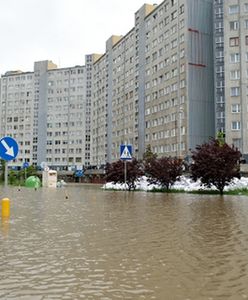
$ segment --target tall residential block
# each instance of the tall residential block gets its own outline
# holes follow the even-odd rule
[[[147,146],[151,144],[151,150],[161,156],[176,156],[188,159],[192,151],[197,145],[207,141],[221,131],[225,133],[226,142],[240,149],[244,157],[248,158],[248,7],[248,0],[164,0],[160,5],[144,4],[134,15],[134,25],[124,36],[112,35],[106,42],[105,53],[85,55],[85,66],[78,66],[60,69],[50,61],[35,62],[34,72],[9,71],[1,77],[0,91],[1,103],[0,115],[1,135],[10,135],[18,140],[20,146],[20,154],[12,164],[19,165],[25,161],[38,165],[45,160],[49,165],[61,169],[93,165],[99,167],[120,158],[120,145],[127,144],[132,145],[134,158],[142,158]]]
[[[214,105],[213,60],[213,2],[209,0],[188,1],[178,0],[167,0],[158,5],[143,5],[135,14],[135,26],[124,36],[113,36],[106,42],[106,53],[99,58],[93,66],[92,123],[92,164],[98,165],[105,161],[110,162],[119,158],[119,149],[121,144],[132,144],[134,157],[141,158],[148,144],[150,144],[153,151],[161,155],[187,157],[195,146],[208,140],[210,136],[215,136]]]
[[[91,103],[90,96],[91,82],[91,65],[89,56],[87,63],[88,74],[85,66],[78,66],[66,68],[59,68],[50,61],[45,61],[35,62],[34,67],[34,72],[24,73],[20,71],[8,72],[1,77],[1,99],[0,122],[0,132],[1,136],[9,135],[16,139],[20,147],[20,152],[16,159],[11,164],[15,166],[21,166],[25,161],[35,165],[39,165],[43,162],[47,162],[48,165],[59,170],[68,170],[84,166],[89,166],[90,162],[90,137]]]
[[[7,72],[4,76],[1,77],[0,84],[0,137],[11,136],[17,140],[20,148],[18,158],[14,161],[14,165],[20,165],[25,161],[31,164],[34,164],[33,155],[33,145],[34,115],[34,73],[29,72],[25,73],[18,71],[11,72]]]
[[[245,158],[248,159],[248,101],[248,94],[247,90],[248,84],[248,0],[230,0],[228,1],[223,1],[224,23],[224,52],[225,88],[225,130],[226,140],[228,144],[232,144],[239,148]]]

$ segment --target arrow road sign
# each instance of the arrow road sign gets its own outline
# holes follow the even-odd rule
[[[9,161],[15,159],[18,153],[18,145],[16,141],[12,138],[7,136],[0,139],[0,157],[4,160]]]
[[[120,159],[125,160],[131,160],[132,158],[132,146],[130,145],[120,145]]]
[[[24,169],[29,167],[29,163],[28,162],[24,162],[23,165],[23,167]]]

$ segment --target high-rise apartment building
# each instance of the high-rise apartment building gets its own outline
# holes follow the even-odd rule
[[[211,0],[191,1],[167,0],[158,5],[144,5],[135,13],[135,26],[123,37],[113,37],[106,42],[106,53],[94,63],[94,85],[92,101],[92,115],[93,143],[92,164],[98,164],[104,160],[102,153],[106,154],[105,160],[110,162],[119,158],[119,148],[121,144],[132,144],[135,157],[141,158],[147,145],[151,145],[153,151],[161,156],[165,155],[186,157],[195,146],[202,143],[215,135],[214,112],[213,65],[212,29],[213,25],[212,11],[214,6]],[[101,131],[101,135],[96,134]]]
[[[65,170],[79,166],[88,166],[90,163],[90,127],[91,105],[90,101],[91,79],[91,56],[89,56],[87,61],[88,75],[85,66],[78,66],[67,68],[58,69],[56,65],[49,61],[36,62],[34,65],[34,72],[22,73],[24,72],[7,72],[1,79],[1,101],[0,120],[1,136],[9,135],[16,139],[20,147],[20,151],[16,160],[11,163],[15,166],[22,166],[23,162],[27,161],[31,164],[38,165],[42,162],[46,162],[51,167]]]
[[[106,59],[106,55],[102,55],[97,61],[94,65],[93,75],[92,96],[91,114],[92,118],[91,123],[91,143],[92,141],[91,150],[91,164],[93,165],[100,166],[101,164],[105,164],[107,157],[107,108],[107,92]]]
[[[247,128],[248,120],[248,95],[247,91],[248,81],[248,6],[248,0],[232,0],[227,1],[223,1],[224,21],[224,51],[225,73],[225,128],[226,142],[239,148],[245,158],[248,159],[248,132]]]
[[[248,0],[214,0],[214,40],[215,58],[214,62],[215,70],[215,108],[216,132],[221,131],[225,132],[225,138],[227,143],[236,147],[240,150],[246,160],[248,159],[248,131],[247,133],[248,109],[247,87],[248,85],[248,29]]]
[[[1,103],[0,115],[1,135],[11,135],[19,141],[20,153],[14,164],[19,165],[25,161],[36,164],[46,161],[50,165],[64,169],[79,165],[93,165],[100,166],[120,158],[120,144],[132,144],[134,157],[141,158],[148,144],[160,156],[171,156],[188,157],[195,146],[206,141],[220,131],[225,132],[227,143],[238,147],[246,158],[248,156],[247,105],[248,22],[248,0],[165,0],[159,5],[144,4],[135,14],[134,27],[124,36],[111,36],[106,42],[106,52],[101,55],[93,54],[85,56],[85,66],[58,69],[51,61],[35,62],[34,72],[8,72],[1,77],[0,91]]]
[[[11,136],[17,140],[20,148],[18,157],[14,162],[15,165],[19,165],[23,162],[28,162],[32,165],[34,163],[33,158],[33,135],[34,113],[34,73],[29,72],[25,73],[18,71],[11,72],[7,72],[1,79],[0,84],[0,132],[1,136]]]

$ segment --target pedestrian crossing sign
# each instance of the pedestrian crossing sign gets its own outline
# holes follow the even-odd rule
[[[120,145],[120,159],[125,160],[131,160],[132,158],[132,146],[130,145]]]

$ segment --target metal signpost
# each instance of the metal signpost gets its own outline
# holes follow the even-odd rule
[[[27,174],[26,170],[29,166],[29,163],[28,162],[24,162],[23,165],[25,180],[25,182],[27,178]]]
[[[5,182],[4,186],[7,187],[8,183],[8,161],[13,160],[15,159],[17,155],[19,150],[17,142],[12,138],[7,136],[6,136],[0,139],[0,157],[4,160],[6,161],[5,166]]]
[[[127,160],[132,160],[132,146],[130,145],[120,145],[120,159],[124,161],[124,178],[125,188],[126,186],[127,170],[127,166],[126,164]]]

